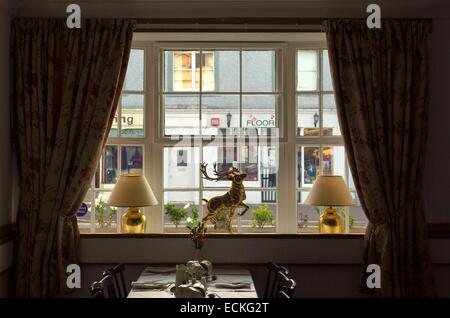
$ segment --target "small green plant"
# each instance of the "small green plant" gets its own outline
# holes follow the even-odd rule
[[[254,227],[262,228],[266,225],[269,224],[273,224],[273,216],[272,212],[268,207],[268,205],[260,205],[258,208],[252,211],[253,217],[250,221],[249,223]]]
[[[164,206],[165,210],[165,213],[169,218],[176,228],[178,228],[178,226],[181,222],[183,220],[186,218],[187,212],[184,208],[177,208],[175,204],[169,202]]]
[[[350,213],[349,214],[349,228],[351,229],[354,225],[355,220],[354,216]]]
[[[117,208],[109,207],[109,209],[106,205],[106,199],[103,193],[99,193],[98,197],[95,200],[95,214],[97,218],[98,223],[101,228],[110,227],[112,224],[116,219],[117,212]]]

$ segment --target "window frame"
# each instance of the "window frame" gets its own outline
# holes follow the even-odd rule
[[[343,146],[342,136],[297,136],[297,129],[297,65],[297,49],[304,49],[322,50],[327,48],[325,40],[312,40],[307,37],[305,41],[295,41],[289,40],[281,42],[270,41],[266,42],[179,42],[175,41],[167,42],[152,40],[134,40],[131,48],[144,49],[144,137],[112,137],[108,138],[107,144],[124,145],[143,145],[143,171],[152,188],[155,195],[159,202],[158,206],[146,207],[143,210],[148,220],[146,233],[157,234],[164,234],[164,164],[163,160],[164,152],[164,147],[174,145],[179,141],[174,138],[164,136],[164,111],[160,105],[164,71],[164,65],[160,61],[162,49],[188,49],[197,48],[199,44],[206,49],[229,49],[244,48],[277,49],[277,82],[282,88],[276,88],[273,94],[280,94],[277,111],[277,125],[279,129],[280,136],[278,144],[278,162],[283,162],[282,166],[278,163],[277,187],[272,190],[277,192],[276,235],[296,234],[307,235],[298,233],[297,193],[302,190],[297,187],[297,175],[289,172],[297,170],[297,147],[321,144],[325,146]],[[320,58],[320,79],[322,75],[322,58]],[[206,94],[220,94],[220,92],[205,91]],[[123,94],[136,93],[136,91],[122,91]],[[323,122],[322,111],[320,111],[320,126]],[[347,159],[345,180],[348,181]],[[320,165],[322,165],[322,151],[320,151]],[[200,95],[200,90],[191,93]],[[318,79],[321,89],[323,82]],[[242,88],[238,94],[243,95]],[[209,142],[200,140],[201,144]],[[173,92],[183,94],[186,92]],[[120,113],[117,118],[122,118]],[[179,191],[188,191],[184,189]]]

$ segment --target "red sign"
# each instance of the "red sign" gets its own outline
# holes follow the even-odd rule
[[[219,126],[220,124],[220,118],[211,118],[211,126]]]

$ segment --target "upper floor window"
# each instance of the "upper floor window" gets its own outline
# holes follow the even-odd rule
[[[162,108],[162,136],[185,135],[215,135],[222,131],[235,128],[255,128],[260,132],[266,128],[278,127],[277,111],[279,107],[281,87],[277,65],[278,54],[279,50],[270,46],[261,46],[254,48],[233,46],[226,49],[215,49],[199,47],[187,50],[162,48],[162,57],[164,68],[164,74],[159,92]]]

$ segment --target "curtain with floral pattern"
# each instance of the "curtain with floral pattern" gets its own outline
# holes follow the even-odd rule
[[[381,297],[421,297],[434,296],[434,286],[424,213],[422,189],[427,129],[428,89],[429,77],[427,38],[431,30],[431,22],[424,20],[383,20],[380,29],[368,29],[365,20],[332,19],[324,22],[339,120],[353,178],[362,205],[369,222],[365,237],[365,249],[363,267],[364,273],[368,264],[379,264],[381,268],[381,289],[376,291]],[[366,286],[367,272],[362,283]]]
[[[119,19],[83,19],[80,29],[68,29],[65,19],[16,18],[12,21],[11,42],[12,105],[14,142],[19,162],[19,179],[20,195],[17,219],[16,264],[16,296],[21,297],[50,297],[66,292],[67,264],[78,263],[79,232],[75,213],[82,202],[94,173],[112,123],[123,83],[129,57],[135,21]]]

